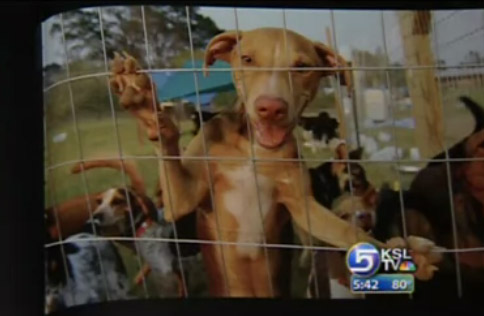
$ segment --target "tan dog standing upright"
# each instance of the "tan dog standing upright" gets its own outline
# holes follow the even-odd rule
[[[312,196],[308,172],[301,169],[295,138],[292,134],[296,119],[317,93],[320,77],[334,74],[336,65],[345,65],[344,60],[322,44],[311,41],[296,33],[273,28],[264,28],[241,32],[226,32],[215,37],[208,45],[205,60],[207,67],[218,59],[229,62],[233,69],[233,79],[240,99],[235,111],[212,118],[193,139],[180,160],[179,133],[172,121],[161,112],[158,116],[162,148],[156,146],[159,156],[173,156],[160,161],[160,178],[163,194],[166,221],[174,221],[198,208],[198,238],[213,242],[202,244],[202,254],[208,276],[210,292],[214,296],[251,297],[268,297],[281,295],[280,277],[281,251],[275,247],[264,248],[263,243],[278,244],[281,240],[281,229],[291,218],[299,226],[316,238],[338,247],[348,247],[359,241],[370,241],[381,247],[385,245],[371,238],[363,231],[349,224],[318,204]],[[316,71],[309,67],[328,67],[327,71]],[[153,104],[144,103],[143,110],[154,109]],[[208,162],[194,158],[210,157]]]

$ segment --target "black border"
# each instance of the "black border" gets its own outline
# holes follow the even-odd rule
[[[137,1],[87,0],[82,2],[74,1],[59,1],[43,2],[40,14],[43,19],[61,12],[72,10],[82,7],[105,5],[139,5],[143,4],[170,5],[183,5],[240,7],[279,8],[317,8],[321,9],[325,8],[330,9],[375,9],[396,10],[411,9],[415,10],[432,9],[462,9],[483,8],[484,4],[482,1],[470,0],[443,0],[439,1],[397,0],[365,0],[299,0],[289,1],[281,0],[277,1],[271,0],[241,0],[237,1],[223,0],[171,0],[159,1],[147,0],[136,2]]]
[[[43,311],[43,258],[42,253],[43,237],[43,213],[38,211],[43,209],[43,156],[41,55],[36,53],[41,44],[40,37],[39,11],[21,4],[1,6],[0,11],[0,121],[1,154],[0,171],[1,186],[0,191],[1,210],[0,215],[0,277],[0,315],[35,315]]]
[[[43,222],[42,213],[37,210],[43,209],[43,160],[38,158],[43,157],[42,99],[40,23],[51,15],[81,7],[103,5],[141,5],[132,1],[104,1],[64,2],[16,2],[0,6],[0,131],[1,145],[0,180],[0,258],[0,315],[43,315],[43,265],[42,238]],[[121,315],[221,314],[245,314],[256,311],[266,314],[275,313],[289,314],[302,313],[314,315],[346,312],[358,315],[373,314],[451,314],[462,313],[471,308],[482,310],[483,304],[464,300],[418,303],[409,301],[401,302],[385,299],[374,301],[321,301],[305,300],[192,299],[188,300],[137,300],[85,306],[70,309],[57,315]],[[314,1],[200,1],[143,1],[143,4],[160,4],[263,7],[281,7],[359,9],[459,9],[482,8],[484,3],[480,1],[455,0],[451,1],[363,1],[334,0]]]
[[[343,315],[357,316],[368,315],[383,315],[387,316],[406,315],[451,315],[464,314],[471,311],[477,315],[482,314],[484,310],[484,305],[469,301],[435,302],[416,303],[409,301],[397,303],[392,300],[387,300],[383,297],[378,303],[359,300],[343,300],[321,301],[300,299],[296,300],[258,299],[208,299],[162,300],[141,300],[104,303],[90,306],[81,306],[72,308],[67,311],[51,314],[55,316],[84,316],[131,315],[155,316],[164,315],[249,315],[254,312],[258,315]]]

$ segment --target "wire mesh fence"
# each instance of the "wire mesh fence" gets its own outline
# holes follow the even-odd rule
[[[430,163],[444,163],[450,215],[451,246],[441,251],[453,256],[456,281],[456,296],[466,296],[461,277],[462,254],[482,253],[484,246],[479,242],[462,243],[470,234],[459,221],[462,217],[460,204],[456,205],[456,188],[452,169],[455,165],[483,161],[481,157],[449,157],[449,148],[472,130],[470,117],[457,101],[458,95],[469,95],[484,105],[483,83],[484,63],[484,20],[474,18],[483,14],[483,10],[431,11],[431,17],[419,12],[350,12],[335,10],[315,10],[215,8],[198,11],[191,7],[177,8],[133,6],[83,9],[54,16],[43,24],[46,175],[47,206],[57,215],[56,206],[75,196],[84,196],[88,207],[93,236],[83,241],[107,240],[134,244],[135,271],[142,270],[145,260],[141,255],[144,242],[174,244],[177,270],[181,271],[182,288],[186,296],[192,296],[180,247],[186,244],[215,245],[221,253],[226,295],[230,295],[224,252],[227,246],[263,248],[270,292],[274,294],[270,272],[270,249],[345,252],[346,248],[323,246],[311,237],[307,242],[286,243],[269,241],[263,233],[260,242],[215,240],[180,237],[173,223],[173,237],[138,237],[134,215],[129,211],[129,232],[123,236],[104,236],[97,233],[93,214],[96,207],[90,197],[113,187],[124,188],[129,210],[134,208],[128,195],[129,185],[125,161],[136,161],[149,188],[154,189],[159,182],[158,173],[166,173],[169,166],[162,162],[180,161],[180,156],[155,153],[147,142],[132,136],[138,134],[136,123],[118,104],[109,82],[112,52],[125,50],[136,57],[142,66],[139,72],[149,74],[153,80],[153,101],[160,97],[160,104],[153,103],[153,110],[177,108],[184,112],[183,95],[174,101],[162,99],[164,94],[162,81],[186,72],[186,85],[193,85],[191,111],[195,113],[203,135],[205,126],[202,116],[204,91],[200,91],[203,72],[218,73],[240,72],[244,74],[238,97],[245,103],[247,94],[244,78],[254,72],[287,73],[291,95],[293,95],[292,72],[305,71],[323,72],[335,69],[331,67],[284,67],[198,67],[196,63],[210,39],[220,31],[199,16],[207,14],[217,23],[241,33],[258,26],[282,28],[285,34],[292,29],[312,39],[327,43],[351,64],[339,66],[338,71],[349,71],[356,83],[353,91],[341,85],[340,72],[333,78],[322,80],[316,98],[302,114],[311,116],[322,110],[327,111],[346,127],[345,142],[351,148],[362,146],[365,150],[364,156],[358,159],[334,157],[328,146],[316,147],[301,136],[301,129],[296,128],[297,158],[270,158],[258,156],[252,149],[249,156],[209,154],[207,141],[203,138],[203,155],[183,155],[183,160],[196,162],[208,175],[210,206],[216,217],[218,235],[223,235],[225,228],[220,226],[214,194],[215,188],[211,164],[247,163],[257,186],[260,181],[258,169],[269,163],[281,166],[289,162],[299,163],[302,178],[306,167],[315,167],[325,162],[344,163],[350,174],[355,162],[367,169],[369,180],[378,188],[386,182],[397,187],[404,236],[408,236],[407,209],[403,194],[415,176],[405,172],[405,167],[415,173]],[[430,99],[427,94],[416,96],[412,84],[422,73],[437,87],[435,97],[442,117],[433,120],[442,126],[442,144],[438,145],[444,156],[437,158],[427,155],[422,147],[422,135],[418,135],[419,124],[416,99]],[[84,171],[84,163],[114,160],[121,161],[120,172],[100,171],[96,176]],[[195,124],[184,113],[176,119],[181,133],[181,147],[187,147],[193,137],[189,127]],[[56,216],[58,239],[45,245],[46,249],[60,246],[67,267],[63,245],[74,240],[65,241]],[[377,109],[369,107],[370,95],[381,95],[385,106]],[[260,195],[264,192],[256,187],[258,221],[264,224]],[[212,108],[228,110],[232,105],[213,99]],[[78,163],[81,167],[80,180],[69,174],[69,169]],[[142,276],[142,297],[152,296],[146,281]],[[97,249],[96,256],[102,275],[106,278],[101,255]],[[166,62],[158,55],[164,50],[174,58]],[[423,44],[428,45],[426,53],[433,58],[422,60],[420,53],[425,50]],[[353,180],[349,176],[349,195],[355,195]],[[166,193],[171,204],[173,199],[169,183]],[[311,235],[311,220],[308,212],[306,218]],[[107,301],[110,297],[104,280]],[[255,143],[249,131],[249,143]],[[353,101],[356,107],[348,106]]]

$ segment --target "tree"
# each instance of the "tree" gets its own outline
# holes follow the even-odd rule
[[[187,22],[186,10],[184,6],[145,6],[144,10],[148,42],[153,67],[171,67],[171,61],[182,52],[190,49],[190,43]],[[111,7],[103,8],[103,24],[104,38],[108,57],[112,57],[114,51],[125,50],[140,60],[141,63],[146,63],[146,53],[144,29],[141,7],[132,6],[130,7]],[[65,35],[71,61],[88,59],[103,61],[103,55],[99,17],[97,9],[80,9],[63,14]],[[189,10],[191,31],[194,49],[203,49],[210,39],[221,31],[210,18],[200,15],[198,7],[190,7]],[[61,33],[62,29],[60,23],[53,23],[51,34]]]
[[[85,9],[80,9],[66,12],[62,14],[62,26],[60,18],[52,26],[50,31],[51,35],[61,34],[63,25],[64,28],[64,33],[70,61],[73,61],[81,59],[101,59],[103,55],[101,39],[100,24],[97,10],[90,8]],[[112,27],[115,22],[109,22],[107,20],[104,26],[105,33],[109,33]],[[105,34],[107,42],[112,37]]]
[[[182,6],[145,6],[144,10],[149,51],[151,58],[151,66],[155,68],[182,67],[186,61],[191,60],[190,41],[188,30],[186,8]],[[62,18],[68,53],[71,75],[88,74],[104,71],[104,55],[99,16],[99,12],[97,8],[75,10],[63,13]],[[112,58],[115,51],[125,51],[137,58],[143,67],[147,66],[144,25],[142,17],[142,8],[138,6],[102,7],[102,20],[105,46],[108,59]],[[110,113],[109,102],[104,77],[75,81],[74,87],[75,104],[81,113],[92,116],[97,116]],[[202,58],[204,49],[210,39],[221,31],[210,18],[200,15],[198,7],[189,7],[190,25],[195,56],[198,59]],[[48,92],[46,98],[49,120],[61,121],[65,118],[69,118],[70,110],[65,87],[58,87]],[[65,72],[64,66],[54,64],[43,67],[47,85],[55,83]],[[54,37],[60,38],[62,27],[59,18],[51,27],[50,32]]]

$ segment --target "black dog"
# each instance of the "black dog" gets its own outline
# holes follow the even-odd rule
[[[471,113],[475,121],[475,127],[471,134],[463,139],[459,142],[448,149],[448,154],[449,158],[462,158],[466,157],[465,146],[470,136],[471,135],[476,133],[484,128],[484,111],[481,106],[471,99],[461,95],[460,100],[466,107]],[[431,159],[445,159],[446,157],[445,152],[442,152]],[[443,162],[429,162],[428,166],[432,165],[436,165]]]
[[[412,182],[409,189],[402,192],[407,235],[413,235],[425,237],[433,241],[438,245],[450,249],[455,248],[453,230],[450,197],[454,203],[458,242],[462,247],[466,247],[471,239],[474,246],[484,247],[484,221],[483,206],[467,192],[465,182],[459,174],[466,162],[451,162],[450,167],[452,190],[452,196],[449,191],[446,162],[438,161],[431,161],[425,168],[420,171]],[[395,236],[403,236],[403,229],[400,193],[389,189],[384,189],[379,192],[378,197],[374,235],[378,240],[386,240]],[[456,263],[453,254],[446,254],[434,278],[428,282],[416,282],[416,291],[413,298],[428,298],[433,297],[437,299],[456,297]],[[481,262],[469,266],[469,259],[464,262],[461,258],[469,254],[460,254],[460,262],[464,297],[474,296],[480,298],[484,293],[482,286],[484,279],[484,269]],[[484,111],[478,104],[466,97],[459,98],[472,114],[475,120],[475,127],[472,133],[450,148],[448,154],[450,158],[467,158],[466,146],[471,136],[484,128]],[[446,157],[445,152],[435,155],[434,159],[442,159]]]
[[[338,137],[337,133],[337,129],[339,125],[338,121],[335,119],[330,117],[328,113],[322,110],[316,117],[306,117],[302,116],[299,120],[299,124],[303,129],[307,131],[311,131],[314,139],[319,140],[323,140],[324,137],[327,144],[332,139]]]
[[[451,211],[450,207],[448,181],[450,180],[452,184],[452,193],[454,196],[458,194],[465,194],[466,189],[463,182],[458,176],[460,169],[466,162],[454,162],[450,163],[450,167],[451,179],[447,179],[447,165],[443,162],[430,162],[425,168],[420,171],[412,182],[409,191],[409,198],[414,207],[423,213],[431,223],[440,244],[447,246],[448,241],[438,237],[447,235],[451,230]],[[472,133],[450,148],[448,152],[449,158],[467,158],[466,149],[465,149],[470,137],[484,128],[484,111],[477,103],[466,97],[461,97],[460,99],[472,114],[475,120],[475,127]],[[477,222],[468,226],[484,245],[483,213],[477,205],[471,205],[469,211],[476,214],[472,216]],[[440,159],[445,158],[445,152],[434,157],[434,159]],[[471,204],[475,204],[476,200],[470,199]],[[427,189],[432,187],[432,191]]]

